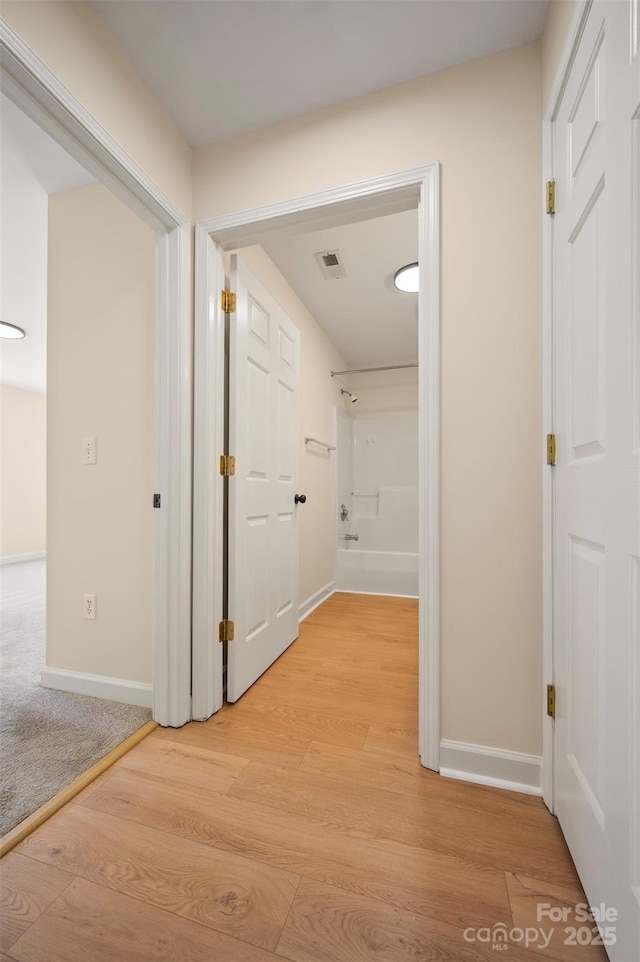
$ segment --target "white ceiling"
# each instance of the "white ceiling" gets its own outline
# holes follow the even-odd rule
[[[505,49],[537,40],[542,33],[548,0],[311,0],[155,0],[149,3],[138,0],[92,0],[95,8],[157,98],[165,106],[191,146],[202,146],[290,117],[333,104]]]
[[[319,231],[278,237],[261,244],[347,362],[348,367],[366,367],[417,361],[418,336],[417,296],[398,292],[393,285],[393,277],[398,268],[418,260],[418,228],[417,209]],[[325,280],[314,253],[338,248],[348,276],[337,280]]]
[[[0,94],[0,315],[3,320],[23,328],[27,335],[21,340],[0,339],[0,382],[29,390],[46,391],[47,226],[49,194],[79,186],[94,179],[85,170],[11,102]]]

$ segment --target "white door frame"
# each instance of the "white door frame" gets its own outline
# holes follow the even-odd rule
[[[154,490],[149,492],[150,510],[154,492],[161,493],[161,509],[154,512],[154,641],[153,718],[163,725],[180,726],[191,718],[190,674],[191,476],[191,393],[190,240],[188,219],[182,214],[39,59],[4,20],[0,19],[0,90],[156,232],[154,346]]]
[[[543,472],[542,482],[543,502],[543,650],[542,654],[543,700],[543,738],[541,772],[542,797],[549,810],[554,812],[553,792],[554,736],[554,722],[546,713],[546,685],[554,683],[553,604],[554,596],[554,502],[553,469],[546,464],[546,434],[555,433],[554,358],[553,273],[553,218],[543,209],[543,419],[542,456]],[[543,116],[543,152],[541,200],[545,197],[545,183],[554,178],[553,128],[561,100],[592,4],[592,0],[582,0],[577,7]]]
[[[312,222],[318,226],[341,217],[343,224],[364,213],[375,216],[418,207],[419,224],[420,293],[418,299],[419,330],[420,498],[419,535],[419,688],[420,692],[419,751],[424,766],[439,770],[440,740],[440,279],[439,163],[432,163],[425,166],[199,222],[196,226],[196,258],[194,411],[193,694],[193,718],[205,719],[222,706],[222,651],[217,643],[218,623],[222,617],[222,536],[223,484],[218,472],[218,457],[222,452],[224,400],[223,391],[224,335],[218,303],[225,279],[221,274],[219,249],[227,250],[259,242],[270,232]]]

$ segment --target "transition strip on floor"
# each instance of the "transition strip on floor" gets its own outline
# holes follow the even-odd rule
[[[0,859],[78,794],[99,776],[151,733],[159,725],[151,720],[145,724],[50,799],[0,839]]]

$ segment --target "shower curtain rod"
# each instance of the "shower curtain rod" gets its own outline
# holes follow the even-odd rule
[[[418,368],[418,363],[408,363],[406,364],[394,365],[365,368],[341,371],[332,371],[331,376],[347,375],[385,371],[406,369],[413,368]]]

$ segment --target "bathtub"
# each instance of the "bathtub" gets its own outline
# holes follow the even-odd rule
[[[359,550],[351,546],[347,548],[340,548],[337,553],[336,580],[336,590],[341,591],[418,597],[418,553],[369,550]]]

